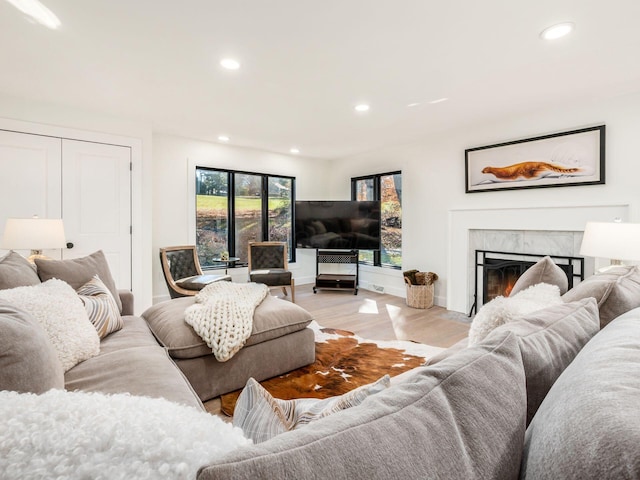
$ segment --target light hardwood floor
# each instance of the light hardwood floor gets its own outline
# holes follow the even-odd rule
[[[302,285],[296,288],[296,303],[310,312],[318,323],[325,327],[338,328],[351,331],[364,338],[379,340],[409,340],[440,347],[448,347],[467,336],[470,321],[466,315],[448,311],[441,307],[435,306],[429,309],[418,309],[407,306],[403,298],[362,289],[355,295],[348,291],[320,290],[314,295],[311,285]],[[273,289],[272,294],[278,292]]]

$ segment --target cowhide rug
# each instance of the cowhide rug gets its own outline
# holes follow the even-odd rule
[[[321,327],[314,321],[309,327],[314,330],[316,346],[316,359],[314,363],[277,377],[260,382],[274,397],[286,400],[305,397],[324,398],[342,394],[360,386],[374,382],[387,373],[392,377],[424,364],[426,360],[444,349],[408,341],[386,341],[366,340],[348,331]],[[241,389],[221,396],[221,409],[224,414],[231,416]]]

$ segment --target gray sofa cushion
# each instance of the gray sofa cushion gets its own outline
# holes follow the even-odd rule
[[[118,306],[119,312],[122,312],[122,303],[112,276],[104,253],[100,250],[90,255],[80,258],[67,260],[35,259],[37,269],[37,273],[41,281],[45,281],[52,278],[57,278],[64,281],[72,286],[76,290],[92,279],[94,275],[98,275],[101,280],[112,294]]]
[[[548,256],[546,256],[528,269],[518,278],[509,295],[514,295],[521,291],[539,283],[545,283],[558,286],[562,295],[568,290],[568,279],[566,273]]]
[[[0,390],[10,390],[25,393],[42,393],[52,388],[64,389],[64,376],[62,366],[58,358],[57,354],[46,333],[32,316],[26,312],[18,309],[6,302],[0,300]]]
[[[13,288],[23,286],[31,286],[39,284],[40,280],[33,265],[15,251],[11,251],[0,259],[0,290]]]
[[[640,266],[617,266],[587,278],[564,295],[562,300],[569,302],[589,297],[596,298],[600,312],[600,318],[601,328],[617,317],[628,311],[640,306]]]
[[[433,366],[421,368],[407,381],[368,398],[360,405],[320,420],[305,428],[285,433],[261,444],[236,450],[198,472],[198,480],[219,479],[375,479],[516,478],[519,469],[525,425],[526,401],[524,372],[516,338],[510,332],[494,338],[493,342],[470,348]]]
[[[102,354],[119,351],[123,349],[144,346],[152,346],[159,347],[158,343],[153,334],[150,330],[147,324],[142,318],[134,316],[125,316],[123,319],[123,328],[101,340],[100,347],[100,353]]]
[[[522,479],[626,479],[637,478],[640,474],[640,457],[638,450],[640,443],[640,374],[640,309],[635,309],[612,322],[598,333],[581,351],[552,387],[527,430],[521,474]]]
[[[166,347],[173,358],[188,359],[212,354],[211,350],[206,344],[184,320],[184,311],[196,301],[193,297],[185,297],[159,303],[146,310],[142,315],[161,344]],[[267,295],[263,301],[256,309],[254,313],[254,322],[252,334],[245,344],[247,346],[263,342],[304,329],[312,320],[311,314],[301,307],[292,303]]]
[[[124,393],[161,398],[202,409],[202,404],[183,374],[172,361],[165,350],[157,344],[143,319],[137,317],[125,317],[125,326],[102,341],[100,354],[83,362],[66,372],[65,377],[65,387],[69,390],[95,391],[105,393]]]
[[[580,301],[557,305],[533,312],[520,319],[497,328],[490,335],[499,334],[503,331],[511,331],[517,335],[526,375],[527,395],[527,424],[529,424],[552,385],[583,347],[599,330],[599,319],[597,305],[595,299],[589,298]]]

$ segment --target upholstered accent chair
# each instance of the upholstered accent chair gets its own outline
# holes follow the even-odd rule
[[[199,263],[195,246],[191,245],[188,246],[175,246],[160,248],[160,258],[164,276],[171,298],[176,298],[195,295],[208,284],[218,281],[231,281],[230,275],[204,274]]]
[[[248,268],[250,281],[258,283],[262,283],[270,287],[281,287],[285,297],[287,294],[286,286],[291,287],[291,301],[295,304],[295,283],[291,273],[288,269],[288,253],[287,244],[283,242],[250,242],[248,249]]]

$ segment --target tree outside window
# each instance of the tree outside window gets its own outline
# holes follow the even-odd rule
[[[371,265],[395,268],[401,268],[402,264],[402,180],[401,171],[388,173],[352,178],[352,199],[360,201],[372,200],[381,202],[381,251],[360,251],[360,261]]]
[[[240,258],[240,263],[247,263],[248,245],[250,241],[283,241],[289,243],[289,261],[295,261],[295,250],[292,246],[292,215],[295,198],[295,178],[243,172],[196,167],[196,245],[200,262],[203,267],[222,267],[214,259],[219,257],[222,252],[229,252],[230,256]]]

